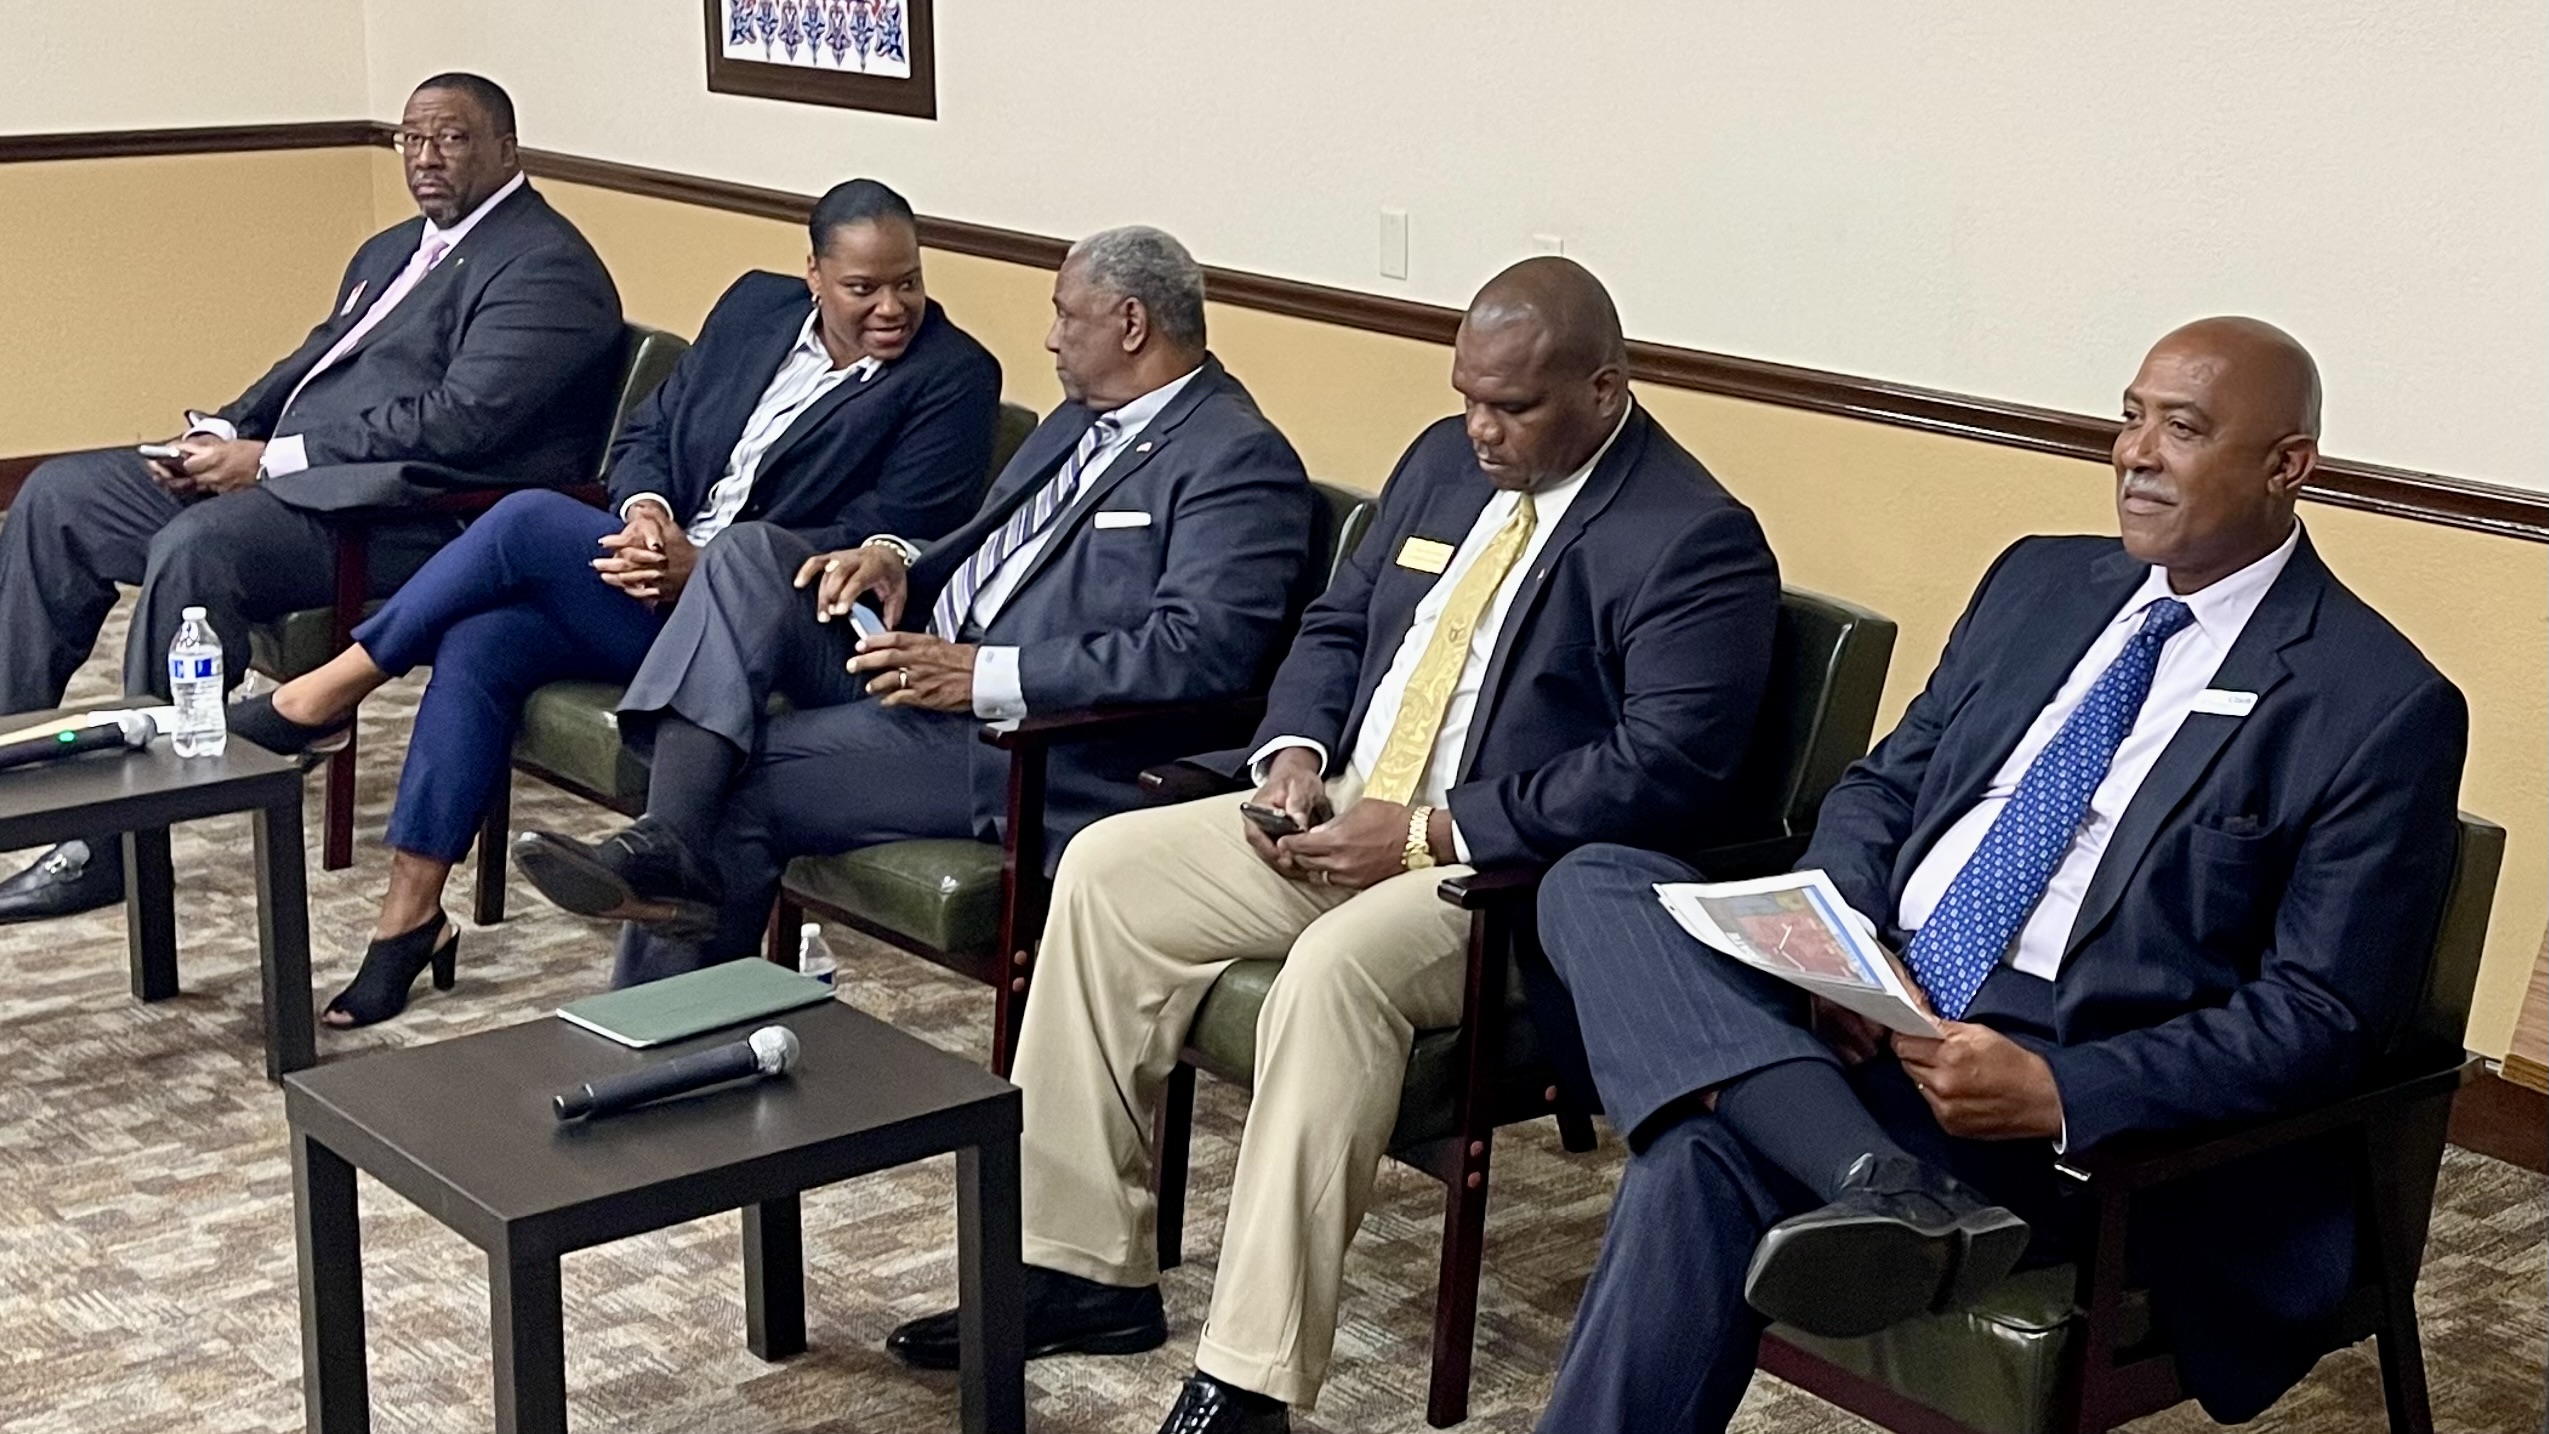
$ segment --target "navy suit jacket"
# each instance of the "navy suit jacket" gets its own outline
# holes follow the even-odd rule
[[[762,457],[750,492],[735,521],[765,521],[794,531],[821,549],[848,548],[881,531],[923,540],[948,532],[975,510],[994,442],[1001,373],[994,357],[931,302],[906,353],[865,382],[848,378],[801,413]],[[797,342],[811,304],[803,278],[755,271],[738,278],[708,315],[696,342],[627,423],[611,451],[608,484],[613,509],[642,492],[663,496],[684,524],[704,505],[768,385]]]
[[[1731,810],[1736,777],[1768,682],[1779,601],[1777,566],[1753,515],[1639,407],[1551,533],[1510,604],[1485,676],[1449,807],[1476,865],[1551,862],[1582,843],[1609,840],[1683,849],[1740,834],[1749,815]],[[1329,777],[1344,772],[1366,709],[1437,575],[1399,561],[1411,537],[1459,546],[1494,493],[1456,416],[1430,425],[1407,450],[1383,490],[1373,529],[1309,610],[1269,694],[1268,711],[1250,748],[1190,760],[1234,778],[1257,747],[1280,736],[1308,737],[1327,748]]]
[[[1186,386],[1054,521],[1050,537],[980,640],[1018,648],[1021,692],[1032,714],[1136,703],[1192,702],[1243,696],[1263,684],[1308,567],[1315,498],[1298,455],[1218,360],[1209,358]],[[960,565],[1059,469],[1097,416],[1084,405],[1066,401],[1041,423],[1004,468],[972,522],[928,549],[911,571],[904,626],[925,630],[938,595]],[[1138,772],[1176,755],[1155,738],[1068,743],[1052,752],[1047,779],[1048,866],[1080,827],[1138,801]],[[971,751],[977,817],[987,826],[1005,809],[1008,756],[978,743]]]
[[[315,511],[393,506],[453,485],[556,486],[591,479],[612,414],[626,339],[619,299],[607,270],[579,232],[528,184],[495,206],[346,356],[312,378],[295,401],[292,391],[406,266],[420,242],[426,220],[416,217],[368,239],[348,266],[329,317],[219,415],[247,439],[300,434],[310,467],[263,485],[288,505]]]
[[[2175,1131],[2284,1113],[2350,1090],[2391,1044],[2419,1000],[2456,850],[2456,801],[2468,730],[2463,696],[2399,633],[2331,575],[2305,536],[2210,684],[2258,696],[2247,715],[2191,714],[2127,806],[2087,892],[2054,983],[2002,968],[1981,987],[1967,1019],[2007,1028],[2045,1055],[2061,1089],[2071,1150],[2129,1133]],[[1803,867],[1818,867],[1899,946],[1892,918],[1910,873],[1946,828],[1968,810],[2089,645],[2149,572],[2110,538],[2023,539],[1996,562],[1957,625],[1936,671],[1895,730],[1826,798]],[[2339,1168],[2321,1152],[2238,1167],[2143,1212],[2159,1228],[2143,1252],[2187,1382],[2219,1419],[2247,1419],[2308,1370],[2353,1272],[2355,1197]]]

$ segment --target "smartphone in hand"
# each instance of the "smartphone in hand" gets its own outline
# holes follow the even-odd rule
[[[142,443],[135,448],[138,454],[145,459],[173,463],[182,463],[187,451],[177,443]]]
[[[1242,803],[1239,809],[1242,816],[1273,841],[1303,832],[1307,829],[1296,815],[1282,809],[1253,802]]]

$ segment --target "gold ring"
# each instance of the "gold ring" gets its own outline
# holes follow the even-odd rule
[[[1315,869],[1315,874],[1319,884],[1324,886],[1331,885],[1331,873],[1325,869]]]
[[[898,690],[906,690],[911,686],[909,668],[897,669],[899,679]]]

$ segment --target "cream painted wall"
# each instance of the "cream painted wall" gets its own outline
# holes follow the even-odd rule
[[[64,3],[60,0],[0,0],[0,55],[8,58],[8,83],[0,88],[0,134],[359,119],[368,109],[363,0],[143,0],[137,4]]]
[[[480,66],[513,88],[535,145],[811,193],[854,172],[888,177],[930,213],[1065,236],[1132,219],[1164,224],[1213,263],[1451,304],[1548,233],[1612,282],[1636,336],[2105,415],[2141,350],[2175,321],[2214,310],[2252,311],[2287,325],[2318,351],[2329,374],[2332,453],[2549,488],[2539,424],[2549,333],[2549,31],[2534,0],[2294,0],[2278,5],[2047,6],[2028,0],[1906,7],[1830,0],[1773,6],[1650,0],[1558,7],[1518,0],[1415,0],[1349,8],[1098,0],[1062,6],[968,0],[938,6],[940,120],[928,122],[706,93],[700,5],[609,0],[442,0],[428,7],[367,0],[372,113],[392,116],[414,78],[439,67]],[[1410,277],[1377,274],[1378,212],[1387,205],[1410,212]]]
[[[0,456],[19,456],[167,436],[181,427],[185,407],[213,408],[230,400],[326,316],[345,264],[374,226],[368,179],[375,161],[366,151],[326,150],[0,165],[0,352],[10,356],[7,384],[0,384]],[[161,222],[173,195],[184,196],[188,221],[181,235]]]
[[[1760,515],[1789,582],[1861,601],[1897,619],[1902,631],[1879,727],[1889,727],[1926,677],[1974,583],[1997,551],[2027,532],[2112,532],[2108,474],[2100,467],[2000,447],[1650,386],[1640,399]],[[2549,607],[2549,547],[2314,505],[2304,510],[2314,541],[2340,576],[2402,628],[2470,697],[2473,731],[2463,804],[2508,828],[2512,835],[2469,1042],[2490,1055],[2505,1052],[2549,902]],[[1209,312],[1214,347],[1297,444],[1314,475],[1372,489],[1403,446],[1424,423],[1453,409],[1445,348],[1218,305]],[[803,260],[804,235],[793,226],[552,182],[542,189],[587,232],[613,268],[632,318],[689,331],[741,267],[792,268]],[[1042,344],[1050,275],[1028,268],[932,252],[926,272],[932,296],[1000,357],[1009,398],[1044,408],[1059,398]],[[395,202],[394,172],[383,156],[384,194]]]

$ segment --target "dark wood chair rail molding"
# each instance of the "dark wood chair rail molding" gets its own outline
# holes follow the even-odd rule
[[[1645,382],[2096,462],[2105,462],[2117,426],[2112,420],[1742,357],[1648,342],[1631,344],[1633,374]],[[2549,493],[2357,461],[2329,458],[2306,495],[2325,504],[2549,543]],[[388,143],[394,127],[371,120],[212,128],[0,136],[0,162]],[[1241,271],[1207,267],[1208,290],[1214,301],[1371,332],[1448,345],[1460,316],[1451,308]],[[811,210],[812,196],[553,151],[524,149],[525,166],[537,176],[758,217],[801,223]],[[1047,269],[1058,268],[1068,245],[1049,236],[924,216],[920,236],[930,248]]]

